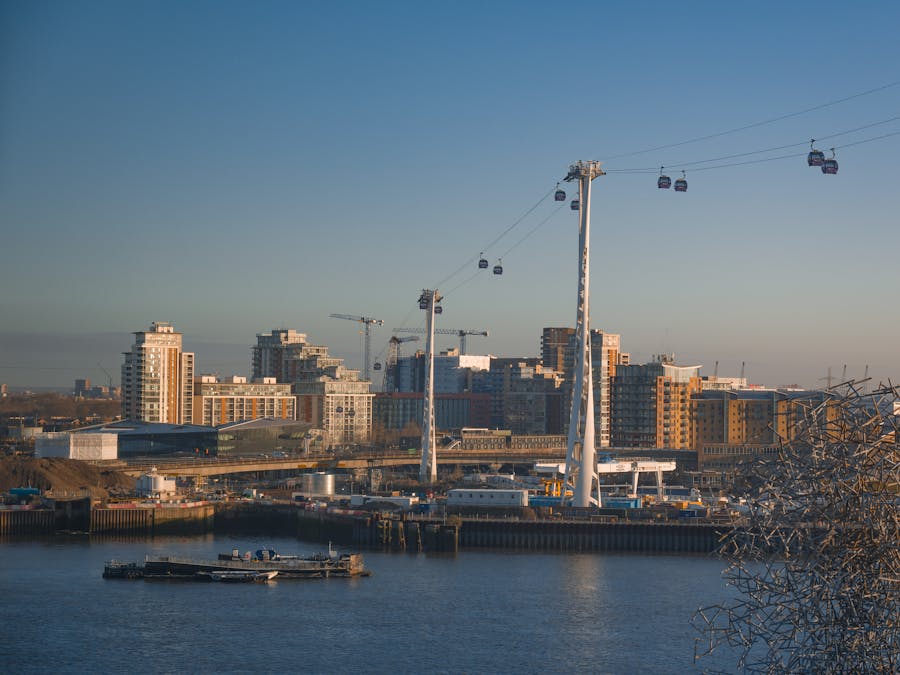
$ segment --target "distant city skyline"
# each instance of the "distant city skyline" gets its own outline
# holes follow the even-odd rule
[[[31,358],[16,368],[5,368],[4,373],[14,375],[2,380],[14,391],[26,389],[63,391],[73,389],[75,380],[86,378],[95,386],[120,386],[120,372],[125,353],[131,346],[135,330],[124,333],[87,334],[52,337],[37,335],[19,335],[21,341],[32,346],[11,342],[9,334],[0,334],[0,347],[4,353],[13,346]],[[743,365],[749,384],[770,387],[799,386],[812,389],[825,387],[829,368],[834,382],[838,384],[846,366],[847,378],[861,379],[868,365],[869,376],[876,382],[883,379],[878,374],[878,364],[847,363],[827,366],[819,371],[811,370],[809,382],[766,379],[763,373],[779,373],[771,370],[771,365],[751,362],[729,362],[720,360],[717,373],[721,377],[738,377]],[[195,340],[185,332],[184,337],[185,350],[196,353],[196,375],[215,374],[224,377],[232,375],[250,376],[252,351],[257,333],[245,344],[213,343]],[[468,352],[472,354],[488,354],[493,356],[531,358],[540,357],[540,332],[534,342],[539,346],[527,353],[501,353],[474,348],[484,343],[471,340]],[[347,367],[361,370],[363,358],[362,347],[348,355],[334,350],[332,345],[308,335],[310,343],[327,345],[335,356],[347,359]],[[717,365],[691,361],[675,352],[677,365],[699,365],[701,376],[712,376]],[[436,343],[440,351],[458,347],[458,337],[436,335]],[[631,355],[632,363],[646,363],[665,350],[640,355],[629,351],[623,337],[623,350]],[[60,342],[67,343],[72,347],[63,354],[56,353],[49,345]],[[375,372],[372,377],[373,391],[380,391],[382,372]],[[406,345],[405,355],[424,347],[424,342]],[[81,354],[83,366],[60,365],[74,362]],[[263,333],[275,328],[295,328],[281,325],[257,331]],[[126,349],[117,350],[116,345],[121,341],[126,344]],[[183,332],[178,324],[174,324],[176,331]],[[390,333],[379,334],[387,340]],[[151,322],[138,330],[146,330]],[[377,337],[374,342],[381,345]]]
[[[542,328],[575,324],[576,215],[550,195],[572,162],[599,159],[610,172],[594,182],[591,327],[621,335],[622,347],[639,364],[659,353],[675,353],[679,364],[704,366],[700,374],[739,375],[742,361],[751,383],[816,387],[842,375],[900,380],[900,319],[895,310],[899,238],[895,159],[900,146],[900,86],[895,69],[900,8],[889,3],[806,2],[752,5],[594,5],[567,12],[540,2],[449,5],[262,2],[254,5],[94,0],[74,4],[12,0],[0,6],[0,224],[4,254],[0,270],[0,378],[12,388],[71,388],[78,377],[117,385],[124,351],[152,321],[171,321],[197,356],[196,373],[247,374],[256,333],[292,327],[361,370],[363,347],[358,326],[328,316],[346,312],[385,320],[372,334],[374,355],[383,358],[392,328],[423,325],[416,301],[422,288],[438,288],[446,297],[438,325],[490,331],[469,341],[470,353],[537,357]],[[805,165],[810,137],[841,162],[836,177]],[[659,165],[674,179],[685,169],[690,189],[684,194],[655,188]],[[503,276],[476,269],[482,251],[492,266],[502,258]],[[456,345],[453,336],[441,336],[440,349]]]

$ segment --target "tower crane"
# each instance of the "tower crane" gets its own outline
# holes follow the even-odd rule
[[[458,335],[460,342],[460,355],[466,354],[466,337],[470,335],[475,336],[489,336],[488,330],[464,329],[441,328],[434,328],[434,334]],[[423,334],[427,331],[422,328],[395,328],[394,333],[412,333]]]
[[[97,362],[97,365],[106,375],[108,379],[109,395],[112,396],[113,388],[113,384],[112,377],[108,371],[104,368],[100,362]]]
[[[379,326],[384,324],[384,320],[363,316],[333,313],[329,317],[354,321],[363,324],[365,340],[364,343],[364,367],[363,371],[365,380],[370,380],[370,354],[371,338],[370,329],[372,325]]]
[[[383,391],[387,393],[394,393],[397,389],[397,367],[400,355],[400,344],[408,342],[415,342],[420,340],[419,336],[413,335],[404,337],[392,336],[389,341],[388,353],[386,359],[383,386]]]

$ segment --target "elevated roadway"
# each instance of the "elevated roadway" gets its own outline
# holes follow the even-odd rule
[[[408,466],[418,466],[421,461],[421,453],[404,451],[384,452],[361,451],[355,453],[314,455],[299,457],[275,458],[257,457],[200,459],[190,458],[148,460],[108,463],[108,467],[137,477],[155,467],[159,474],[173,476],[213,476],[243,473],[256,473],[274,471],[326,471]],[[531,448],[524,450],[490,449],[437,451],[437,465],[478,465],[495,463],[504,464],[528,464],[540,461],[565,461],[565,451],[558,448]]]

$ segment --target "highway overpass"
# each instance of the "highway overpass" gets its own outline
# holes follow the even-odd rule
[[[407,466],[417,467],[422,459],[419,451],[413,452],[365,452],[303,457],[274,458],[256,457],[231,458],[227,457],[208,459],[194,458],[162,459],[150,461],[145,458],[127,462],[108,463],[108,467],[137,477],[155,467],[160,474],[174,476],[215,476],[242,473],[256,473],[274,471],[333,471]],[[565,461],[565,451],[558,448],[531,448],[527,450],[511,450],[499,449],[471,451],[451,450],[437,453],[437,465],[529,464],[540,461]]]

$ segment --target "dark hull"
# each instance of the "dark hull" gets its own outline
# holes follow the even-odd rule
[[[279,579],[347,577],[366,576],[370,573],[364,568],[362,556],[358,554],[350,554],[332,558],[317,556],[310,558],[292,558],[284,560],[261,561],[236,559],[224,556],[221,560],[213,561],[197,560],[173,556],[148,557],[143,565],[136,563],[108,563],[102,575],[107,578],[123,578],[127,579],[142,578],[149,580],[187,580],[210,581],[209,573],[216,571],[250,572],[254,573],[277,571]]]

